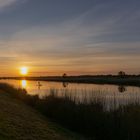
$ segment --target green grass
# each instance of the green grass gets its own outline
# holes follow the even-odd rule
[[[53,121],[55,121],[66,128],[73,131],[83,135],[87,138],[99,140],[140,140],[140,105],[138,104],[132,104],[124,106],[121,106],[115,110],[112,110],[108,111],[104,109],[104,105],[102,101],[94,99],[92,99],[90,103],[86,102],[86,98],[85,97],[85,102],[77,102],[71,98],[72,97],[66,95],[61,97],[56,94],[52,89],[52,91],[51,95],[47,97],[42,100],[40,100],[38,96],[31,96],[27,94],[25,90],[13,88],[13,87],[6,84],[0,84],[0,88],[6,91],[6,93],[11,93],[7,96],[11,95],[11,98],[17,99],[24,102],[25,103],[38,111],[48,118],[48,117]],[[62,132],[58,133],[56,127],[54,126],[55,129],[57,133],[54,132],[56,140],[60,133]],[[21,113],[23,117],[27,116],[21,112],[25,112],[24,111],[20,111]],[[65,139],[65,136],[61,135],[61,139]],[[27,119],[27,121],[30,116],[37,116],[35,115],[29,115]],[[28,126],[32,126],[32,123],[28,125]],[[7,107],[12,109],[11,106]],[[9,118],[14,118],[14,116],[13,116]],[[69,135],[67,135],[67,140]],[[5,101],[4,103],[7,105]],[[31,129],[28,130],[32,130],[32,127]],[[21,110],[21,108],[18,109]],[[43,132],[42,129],[41,132]],[[22,119],[23,120],[26,118]]]
[[[47,118],[40,114],[40,113],[29,106],[24,104],[22,101],[15,98],[14,97],[14,96],[10,94],[12,93],[4,92],[2,86],[0,86],[0,140],[46,140],[70,140],[79,139],[81,140],[82,138],[57,125],[54,123],[50,122]]]
[[[0,89],[3,89],[6,93],[1,95],[9,99],[5,99],[2,97],[0,97],[1,105],[0,103],[1,110],[5,110],[6,115],[0,113],[1,117],[3,123],[6,117],[10,117],[4,122],[6,123],[0,125],[2,128],[4,125],[3,131],[0,130],[0,132],[5,132],[0,135],[4,138],[7,133],[9,137],[9,135],[13,134],[19,137],[22,135],[26,136],[32,136],[32,140],[34,138],[34,134],[42,134],[47,137],[44,139],[58,139],[62,140],[66,139],[74,139],[73,135],[68,131],[62,130],[64,129],[59,130],[57,126],[49,122],[46,124],[45,116],[51,120],[56,122],[62,126],[68,129],[83,135],[91,140],[140,140],[140,104],[135,103],[127,105],[123,105],[119,107],[114,110],[104,110],[104,104],[101,100],[97,100],[95,96],[90,102],[86,102],[86,96],[85,98],[85,102],[78,102],[66,93],[65,96],[58,96],[57,93],[52,90],[50,95],[45,98],[40,100],[38,96],[32,96],[27,94],[25,90],[13,88],[13,87],[6,84],[0,84]],[[34,117],[38,117],[36,121],[34,121]],[[16,126],[16,131],[12,131],[14,130],[15,126]],[[43,116],[39,115],[39,111]],[[28,106],[24,105],[25,102]],[[13,100],[11,105],[11,99]],[[22,124],[19,127],[18,124]],[[21,106],[21,101],[23,102]],[[14,123],[12,122],[16,122],[16,125]],[[5,107],[2,105],[5,104]],[[31,133],[32,135],[28,135]],[[29,108],[32,107],[33,109]],[[18,106],[18,112],[17,108]]]

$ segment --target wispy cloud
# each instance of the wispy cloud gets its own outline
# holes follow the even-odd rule
[[[91,4],[85,8],[82,7],[77,13],[77,8],[74,13],[71,14],[71,9],[72,8],[68,7],[70,10],[66,10],[65,5],[57,6],[57,2],[53,4],[54,10],[45,7],[45,3],[47,6],[47,1],[41,0],[30,0],[29,3],[25,3],[23,7],[15,9],[13,13],[9,13],[2,16],[3,23],[0,27],[1,35],[3,37],[0,42],[1,53],[0,51],[1,60],[6,60],[6,64],[10,64],[19,65],[24,64],[29,65],[37,69],[41,69],[49,71],[49,72],[55,70],[60,72],[65,71],[65,72],[70,71],[72,72],[85,70],[90,73],[92,72],[101,72],[101,73],[109,71],[115,72],[120,69],[125,70],[131,72],[136,72],[140,69],[140,65],[137,64],[140,60],[139,54],[140,50],[140,25],[140,11],[138,6],[139,2],[135,0],[135,3],[129,0],[125,0],[124,4],[121,0],[116,1],[108,0],[105,2],[103,0],[93,3],[93,0],[90,0],[92,4]],[[13,59],[9,59],[9,54],[10,56]],[[6,35],[8,38],[4,39]],[[62,6],[61,10],[59,9]]]
[[[3,7],[9,6],[15,2],[19,0],[0,0],[0,8],[5,8]]]

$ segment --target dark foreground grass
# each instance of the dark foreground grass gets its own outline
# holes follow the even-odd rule
[[[22,99],[24,102],[24,98],[20,97],[25,97],[26,93],[24,90],[19,89],[15,89],[5,84],[0,84],[0,140],[77,140],[81,140],[82,138],[55,124],[56,123],[51,123],[47,118],[40,114],[40,113],[24,103],[20,100],[18,99]],[[17,98],[12,98],[14,97],[19,97]],[[17,96],[17,95],[21,95],[22,96]]]
[[[43,114],[48,117],[52,120],[57,122],[69,129],[84,135],[88,138],[90,139],[105,140],[140,140],[140,105],[136,104],[129,105],[125,106],[123,106],[115,110],[105,111],[102,102],[95,100],[91,100],[91,102],[87,103],[88,102],[84,103],[77,102],[66,95],[67,96],[60,97],[56,96],[53,92],[53,90],[51,95],[42,100],[39,99],[38,96],[31,96],[27,94],[26,95],[26,91],[20,89],[16,89],[12,87],[7,85],[3,85],[1,88],[6,91],[13,94],[10,95],[13,96],[25,102],[29,105],[35,108],[41,112]]]

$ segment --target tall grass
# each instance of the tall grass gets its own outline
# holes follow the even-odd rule
[[[40,111],[43,114],[48,117],[52,120],[57,122],[66,127],[72,130],[82,134],[90,138],[90,139],[105,140],[140,140],[140,105],[138,104],[132,104],[124,106],[120,106],[118,109],[114,110],[108,110],[108,111],[104,109],[104,105],[102,101],[95,99],[93,99],[89,102],[77,102],[73,97],[65,95],[61,97],[57,95],[57,91],[56,90],[52,90],[50,95],[44,99],[40,100],[38,96],[31,96],[27,94],[25,90],[20,89],[16,89],[6,84],[0,84],[0,89],[2,89],[9,93],[13,97],[21,100]]]

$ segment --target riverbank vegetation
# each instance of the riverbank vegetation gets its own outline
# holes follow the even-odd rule
[[[136,86],[140,86],[140,75],[127,75],[123,73],[125,72],[119,72],[119,74],[117,75],[94,75],[96,76],[89,75],[73,76],[68,76],[65,74],[64,74],[61,76],[54,76],[38,77],[1,77],[0,79],[12,79],[19,80],[24,79],[28,80],[41,81],[50,81],[61,82],[78,83],[86,83],[103,84],[112,84],[119,85]]]
[[[45,117],[38,111],[28,105],[25,104],[25,97],[27,98],[25,90],[20,89],[16,89],[8,85],[4,84],[0,84],[0,140],[79,140],[83,139],[82,137],[70,132],[62,127],[61,127],[55,123],[52,123],[49,119]]]
[[[37,96],[31,96],[27,94],[25,90],[21,89],[16,89],[11,86],[5,84],[1,84],[0,87],[2,89],[9,93],[13,97],[21,100],[25,103],[29,105],[34,108],[40,112],[45,116],[49,118],[53,121],[58,123],[66,128],[83,135],[88,139],[107,140],[139,140],[140,138],[140,105],[138,104],[132,104],[124,106],[120,106],[120,107],[114,110],[108,110],[108,111],[104,109],[104,103],[99,100],[94,99],[87,103],[85,98],[85,102],[78,102],[66,94],[65,96],[57,96],[56,91],[55,93],[53,89],[51,94],[47,97],[43,99],[39,99],[39,97]]]

